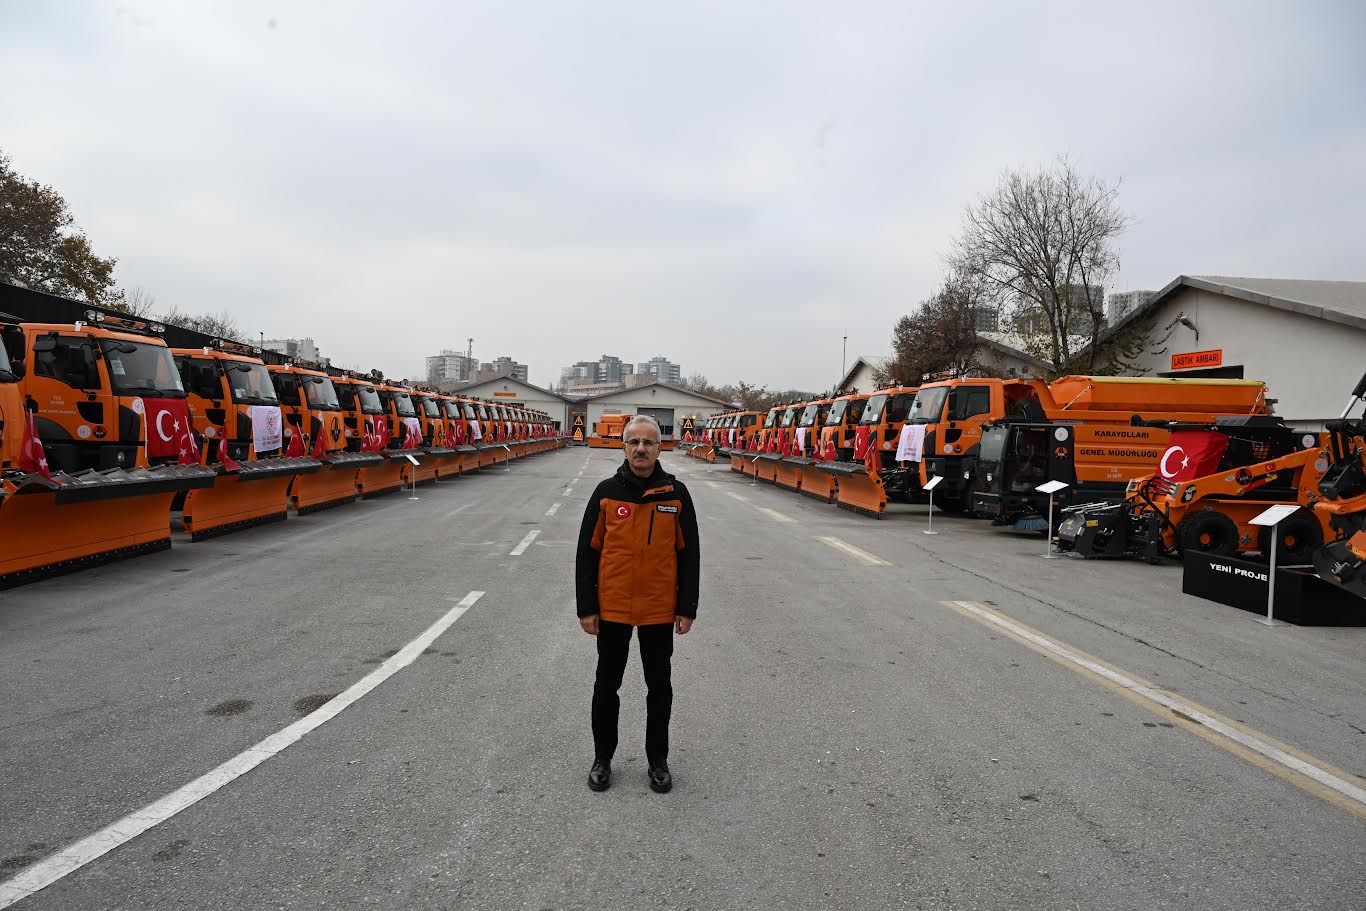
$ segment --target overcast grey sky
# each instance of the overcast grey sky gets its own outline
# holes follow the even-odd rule
[[[1009,167],[1036,167],[1066,153],[1087,173],[1122,182],[1121,202],[1137,221],[1123,239],[1119,290],[1160,287],[1179,273],[1362,280],[1366,184],[1366,2],[1054,4],[992,3],[618,3],[172,2],[77,3],[0,1],[0,143],[18,171],[62,191],[99,253],[119,257],[118,281],[191,311],[230,310],[246,333],[313,337],[337,364],[417,376],[424,356],[472,337],[482,360],[505,354],[530,364],[532,382],[551,384],[563,365],[609,353],[636,362],[660,353],[715,381],[826,388],[838,375],[843,334],[853,355],[886,353],[892,324],[935,286],[964,205]]]

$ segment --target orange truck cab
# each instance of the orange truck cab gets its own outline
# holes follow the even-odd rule
[[[288,492],[295,476],[316,473],[323,463],[309,456],[288,457],[282,453],[282,412],[267,368],[248,346],[221,340],[216,347],[197,349],[175,349],[173,353],[186,394],[191,423],[200,442],[201,462],[216,471],[213,487],[188,490],[181,504],[182,523],[194,541],[265,523],[287,518]]]
[[[90,320],[69,324],[3,323],[5,364],[0,366],[0,400],[5,474],[0,482],[0,587],[122,556],[164,549],[170,547],[170,508],[177,494],[213,484],[214,472],[197,463],[183,388],[171,353],[153,324],[90,313]],[[32,458],[38,441],[44,446],[46,474],[36,463],[27,471],[19,465],[26,445]],[[156,439],[148,445],[149,422]]]
[[[834,475],[820,470],[817,466],[826,459],[826,452],[822,445],[822,432],[834,403],[834,399],[819,399],[806,404],[798,418],[795,444],[792,448],[793,454],[784,461],[795,466],[797,475],[794,488],[805,495],[828,502],[833,502],[838,490]],[[781,475],[779,483],[784,483]]]
[[[795,436],[795,423],[804,403],[793,403],[782,406],[778,411],[774,425],[770,430],[764,451],[759,454],[755,466],[758,479],[776,484],[778,480],[778,467]]]
[[[409,482],[424,483],[437,481],[442,463],[452,463],[458,454],[454,448],[447,445],[445,419],[437,394],[428,390],[415,389],[410,391],[417,417],[421,439],[419,447],[421,454],[420,464],[416,466],[409,465]],[[453,463],[448,468],[455,468]]]
[[[1038,391],[1046,385],[1040,380],[1006,380],[987,378],[958,378],[925,384],[920,387],[906,422],[918,427],[924,427],[919,466],[920,485],[922,489],[933,477],[943,477],[933,492],[934,505],[947,512],[962,512],[968,508],[971,483],[984,427],[1014,411],[1017,404],[1038,398]]]
[[[296,476],[290,490],[290,498],[297,512],[302,514],[354,502],[358,495],[357,475],[360,470],[374,462],[372,454],[347,451],[345,415],[332,380],[321,366],[297,362],[285,365],[271,365],[267,367],[283,411],[285,452],[287,456],[309,455],[322,463],[323,468],[315,473]]]
[[[819,399],[797,404],[791,410],[792,418],[788,427],[784,429],[779,461],[775,464],[775,483],[779,486],[799,492],[803,490],[805,469],[811,464],[812,455],[817,451],[819,427],[830,405],[830,399]],[[824,498],[821,492],[815,494]],[[789,416],[785,412],[784,421]]]

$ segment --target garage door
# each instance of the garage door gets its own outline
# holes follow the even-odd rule
[[[641,407],[637,409],[640,414],[654,418],[661,427],[661,436],[665,439],[672,438],[674,431],[673,425],[674,419],[674,409]]]

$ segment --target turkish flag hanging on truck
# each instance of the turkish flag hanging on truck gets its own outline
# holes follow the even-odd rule
[[[1229,439],[1225,434],[1213,431],[1195,430],[1178,430],[1170,434],[1168,447],[1159,464],[1159,472],[1163,478],[1172,481],[1187,481],[1213,474],[1216,470],[1227,448]]]
[[[22,471],[39,474],[51,481],[50,470],[42,443],[37,430],[36,419],[34,413],[25,409],[25,422],[19,457],[19,466]]]
[[[147,458],[172,457],[180,458],[182,452],[189,449],[184,440],[190,427],[188,407],[184,399],[143,398]]]

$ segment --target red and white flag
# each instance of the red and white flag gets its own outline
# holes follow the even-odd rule
[[[188,433],[193,447],[193,435],[189,433],[190,421],[187,403],[184,399],[143,398],[147,458],[175,457],[183,463],[186,449],[185,439]],[[194,447],[195,462],[197,460],[197,447]]]
[[[200,458],[199,448],[190,423],[187,419],[182,428],[177,455],[177,463],[182,464],[199,464]]]
[[[416,417],[404,418],[405,435],[402,446],[403,449],[416,449],[423,441],[420,423]]]
[[[870,427],[866,426],[860,426],[856,429],[855,438],[854,455],[856,461],[863,461],[870,444]]]
[[[37,431],[35,413],[25,410],[26,418],[19,456],[19,466],[21,471],[40,474],[46,479],[51,480],[51,474],[42,443]]]
[[[1159,472],[1163,478],[1172,481],[1188,481],[1215,473],[1228,445],[1229,438],[1224,434],[1213,431],[1193,430],[1178,430],[1170,434],[1168,447],[1159,464]]]
[[[324,430],[320,423],[319,431],[314,438],[311,453],[312,458],[320,460],[324,458],[327,451]]]
[[[302,433],[300,427],[296,425],[290,425],[290,440],[286,452],[286,456],[291,457],[302,457],[305,452]]]
[[[217,457],[225,472],[235,472],[240,471],[241,465],[230,456],[226,431],[226,426],[219,431],[219,439],[217,451]]]

